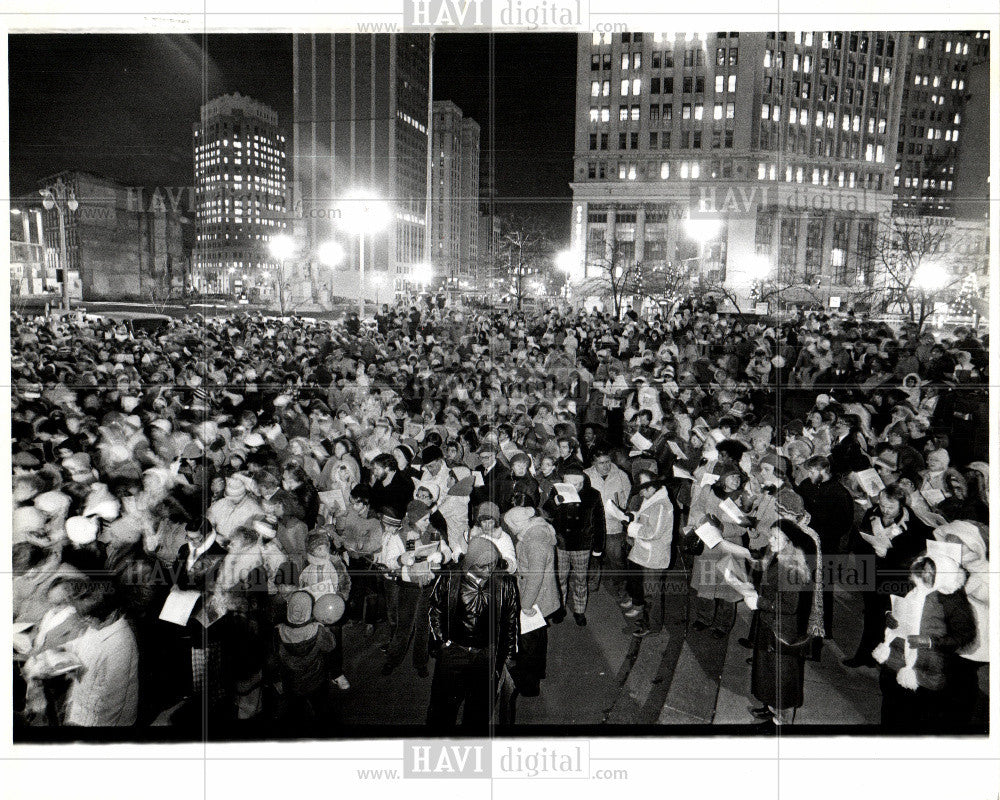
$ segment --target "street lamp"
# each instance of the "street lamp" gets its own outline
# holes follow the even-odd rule
[[[434,278],[433,266],[425,261],[414,265],[411,271],[412,280],[421,286],[424,291]]]
[[[563,293],[568,302],[570,293],[570,285],[571,281],[580,277],[582,272],[580,254],[576,251],[572,249],[567,249],[556,254],[554,261],[558,270],[564,273],[566,277],[563,288]]]
[[[932,293],[941,289],[947,284],[949,277],[947,269],[939,263],[935,262],[928,262],[918,266],[914,273],[912,281],[916,287],[928,293]]]
[[[279,262],[279,272],[277,278],[277,282],[279,309],[284,316],[285,300],[284,296],[285,286],[285,261],[293,256],[295,249],[294,241],[290,235],[280,234],[269,240],[268,246],[271,253]]]
[[[342,197],[338,206],[339,216],[343,225],[348,232],[357,234],[359,239],[359,317],[364,318],[365,298],[365,242],[367,235],[380,231],[387,227],[391,220],[391,210],[388,203],[370,192],[355,188]]]
[[[326,266],[335,267],[342,263],[346,255],[344,248],[339,242],[333,241],[328,241],[320,244],[317,253],[320,261]]]
[[[63,305],[67,314],[70,310],[69,271],[67,260],[65,223],[65,209],[74,212],[78,209],[79,205],[72,188],[67,186],[60,176],[52,186],[38,190],[43,199],[42,204],[46,210],[57,209],[60,238],[60,261],[63,273],[62,290]]]

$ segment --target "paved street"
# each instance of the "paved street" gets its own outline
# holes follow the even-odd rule
[[[589,624],[581,629],[571,618],[550,628],[547,678],[538,697],[517,699],[518,725],[747,725],[753,723],[746,706],[757,703],[749,697],[750,653],[736,641],[749,632],[750,612],[741,604],[738,620],[728,640],[720,641],[705,632],[686,631],[686,597],[678,592],[668,599],[665,632],[640,640],[631,636],[632,625],[626,621],[608,591],[604,588],[591,598],[587,613]],[[880,698],[875,670],[850,670],[840,665],[840,657],[852,654],[860,632],[860,596],[838,593],[835,614],[835,640],[824,645],[821,662],[807,662],[805,704],[797,713],[796,724],[878,724]],[[344,725],[422,725],[427,708],[431,678],[419,678],[408,659],[390,677],[378,674],[383,658],[375,643],[383,639],[379,629],[370,637],[360,625],[345,629],[346,672],[354,687],[341,695]]]

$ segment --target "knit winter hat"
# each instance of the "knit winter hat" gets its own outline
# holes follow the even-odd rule
[[[297,591],[290,596],[287,603],[286,616],[287,623],[294,626],[301,626],[306,624],[311,620],[313,609],[313,600],[311,595],[305,591]]]
[[[499,523],[501,519],[499,507],[495,503],[487,501],[481,504],[477,507],[476,520],[479,521],[489,518],[494,520],[494,522]]]

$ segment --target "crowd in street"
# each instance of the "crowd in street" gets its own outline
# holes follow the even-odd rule
[[[172,726],[197,730],[203,719],[223,730],[336,733],[337,703],[356,683],[410,668],[431,681],[427,724],[433,732],[517,723],[515,699],[544,693],[546,681],[573,679],[546,673],[549,626],[586,626],[594,591],[611,592],[634,638],[665,637],[671,580],[689,584],[688,637],[738,638],[747,651],[748,724],[789,725],[808,698],[805,670],[844,620],[838,602],[859,591],[864,630],[845,668],[878,670],[884,732],[941,732],[985,726],[988,647],[988,341],[968,327],[921,331],[844,312],[804,312],[779,320],[720,315],[710,302],[692,299],[651,317],[557,308],[532,313],[428,304],[383,306],[370,321],[351,315],[337,323],[247,315],[173,320],[157,329],[83,314],[11,319],[15,709],[17,726]],[[344,645],[346,625],[376,639],[385,660],[355,670]],[[748,631],[736,625],[741,602],[753,613]]]

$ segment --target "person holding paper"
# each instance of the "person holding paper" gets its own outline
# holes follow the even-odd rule
[[[804,463],[810,477],[796,487],[810,515],[811,527],[819,534],[822,553],[826,556],[843,553],[842,542],[852,541],[854,530],[854,500],[843,484],[832,476],[830,460],[823,456],[813,456]],[[833,638],[833,626],[834,596],[833,589],[828,587],[823,593],[825,638]]]
[[[882,692],[881,725],[890,732],[922,732],[939,734],[956,723],[960,729],[972,720],[956,720],[948,704],[952,698],[949,683],[948,661],[956,652],[975,642],[977,632],[974,614],[964,591],[968,573],[957,563],[944,555],[924,555],[916,560],[908,570],[913,589],[894,602],[892,613],[886,615],[885,637],[873,652],[873,657],[882,667],[879,681]]]
[[[579,499],[569,502],[555,490],[544,505],[543,510],[552,522],[557,534],[557,570],[563,607],[561,614],[568,608],[572,610],[576,624],[582,627],[588,623],[585,614],[588,598],[588,572],[591,557],[602,556],[605,540],[605,515],[600,493],[591,486],[589,479],[581,469],[564,473],[563,479],[573,487]]]
[[[516,539],[517,575],[522,615],[529,617],[540,615],[546,619],[558,611],[560,604],[559,589],[555,573],[556,551],[556,533],[554,528],[531,507],[516,507],[504,514],[504,526],[511,530]],[[540,682],[546,676],[547,624],[527,633],[522,632],[515,666],[512,676],[520,694],[527,697],[538,696]]]
[[[711,630],[714,638],[725,639],[734,625],[736,616],[736,603],[742,599],[742,595],[718,577],[717,561],[733,553],[748,558],[749,552],[742,544],[749,520],[737,521],[723,510],[723,504],[730,509],[742,496],[745,477],[734,465],[720,475],[719,480],[704,491],[701,496],[703,503],[697,513],[693,507],[688,522],[696,527],[707,519],[716,519],[724,541],[712,548],[706,548],[693,560],[691,583],[697,594],[694,603],[696,617],[691,628],[696,631]]]
[[[637,492],[641,499],[641,504],[629,526],[630,537],[634,540],[627,560],[641,567],[644,607],[642,616],[634,633],[637,637],[660,634],[663,627],[666,572],[670,565],[674,516],[673,505],[663,483],[650,473],[642,471]]]
[[[62,725],[91,727],[130,726],[136,724],[138,707],[139,654],[134,635],[117,602],[116,593],[106,583],[88,578],[75,579],[71,584],[70,602],[86,627],[82,634],[53,650],[47,650],[25,663],[25,673],[30,677],[43,678],[57,674],[68,674],[72,680],[63,714]]]
[[[863,593],[863,629],[856,654],[843,662],[847,667],[876,666],[871,652],[882,636],[885,614],[890,610],[890,595],[903,595],[907,590],[908,567],[915,557],[926,549],[926,540],[932,536],[931,531],[906,504],[906,493],[898,483],[887,487],[878,497],[878,504],[865,514],[859,527],[860,542],[855,551],[874,570],[873,585]]]
[[[632,485],[627,474],[614,463],[609,448],[599,447],[593,451],[593,466],[584,471],[593,486],[600,494],[606,510],[605,517],[606,534],[605,541],[605,558],[602,566],[607,584],[616,600],[626,601],[622,594],[624,587],[623,571],[624,567],[624,521],[621,514],[614,514],[614,508],[621,512],[626,509],[631,492]],[[631,607],[630,600],[624,607]]]
[[[781,519],[770,529],[768,548],[754,589],[741,588],[748,607],[759,612],[759,621],[755,631],[751,677],[752,694],[763,706],[749,709],[755,718],[779,725],[792,723],[796,709],[803,704],[805,654],[810,641],[809,616],[814,604],[814,593],[819,590],[815,581],[817,553],[815,541],[792,520]]]

